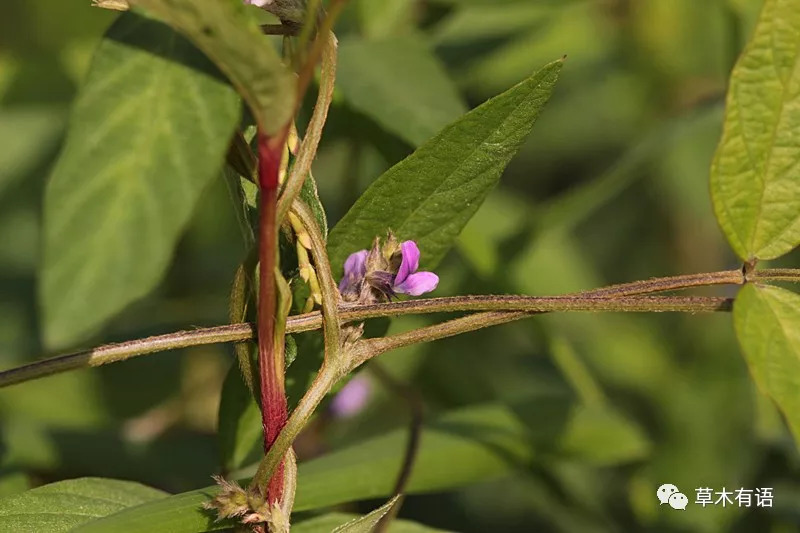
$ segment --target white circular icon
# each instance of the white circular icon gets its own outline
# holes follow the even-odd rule
[[[676,485],[670,484],[663,484],[658,488],[657,492],[657,496],[659,500],[661,505],[669,503],[670,496],[680,492]]]
[[[679,510],[685,510],[688,503],[688,499],[687,496],[680,492],[676,492],[671,495],[668,500],[669,505],[674,509]]]

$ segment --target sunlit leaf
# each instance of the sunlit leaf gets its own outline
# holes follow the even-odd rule
[[[331,533],[370,533],[373,529],[380,521],[392,508],[398,502],[399,496],[395,496],[390,501],[366,515],[354,519],[333,529]]]
[[[274,134],[287,124],[294,109],[294,77],[282,62],[277,52],[261,31],[257,22],[247,12],[243,2],[236,0],[131,0],[131,5],[143,7],[160,17],[185,35],[199,48],[205,52],[228,77],[250,107],[260,128],[267,134]]]
[[[132,482],[97,478],[83,478],[53,483],[15,495],[0,499],[0,530],[17,533],[65,533],[84,523],[90,522],[96,518],[115,513],[127,507],[162,498],[167,495],[162,491]]]
[[[390,228],[402,239],[416,239],[422,252],[422,266],[429,268],[437,263],[451,246],[461,230],[489,193],[529,132],[550,95],[562,65],[562,61],[554,61],[521,83],[478,107],[447,127],[407,158],[390,169],[373,183],[331,232],[328,247],[332,266],[338,274],[348,254],[367,247],[375,236],[384,235]]]
[[[87,80],[72,112],[67,140],[47,187],[44,210],[45,219],[41,295],[45,343],[52,347],[63,346],[84,338],[133,301],[150,291],[160,280],[172,256],[173,250],[205,186],[218,174],[230,136],[239,116],[238,98],[201,53],[167,27],[134,14],[123,14],[108,32],[95,55]]]
[[[800,0],[766,0],[754,34],[732,73],[728,93],[723,135],[717,150],[711,170],[711,189],[716,217],[736,253],[745,261],[753,258],[770,259],[784,254],[800,244],[800,84]]]
[[[749,284],[741,289],[734,303],[734,321],[737,337],[745,355],[751,374],[762,392],[774,400],[786,418],[796,440],[800,442],[800,296],[794,293],[778,287],[759,287]]]
[[[518,464],[527,464],[533,455],[524,427],[505,407],[484,405],[453,412],[433,423],[423,431],[420,448],[408,487],[408,493],[440,491],[507,474]],[[406,445],[407,431],[403,428],[304,463],[299,464],[297,492],[294,511],[302,511],[363,499],[384,498],[391,495]],[[85,525],[75,533],[199,533],[224,529],[231,524],[216,522],[201,506],[217,493],[217,487],[210,486],[132,508]]]
[[[358,518],[358,515],[347,514],[343,513],[332,513],[317,517],[292,525],[292,533],[329,533],[338,527]],[[388,529],[388,533],[432,533],[442,531],[421,524],[405,520],[396,520],[392,521]]]

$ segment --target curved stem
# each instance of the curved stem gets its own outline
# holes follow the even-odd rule
[[[340,350],[341,346],[340,331],[341,320],[339,310],[339,294],[337,285],[333,277],[331,266],[328,260],[326,244],[320,229],[317,224],[314,215],[306,204],[299,201],[295,201],[292,208],[305,228],[310,238],[312,256],[319,281],[322,295],[322,318],[325,343],[325,361],[330,364],[337,365],[340,359]]]
[[[341,358],[340,323],[338,300],[338,290],[332,275],[327,256],[325,243],[313,215],[306,205],[301,202],[294,202],[293,211],[305,227],[311,241],[311,249],[322,291],[322,322],[325,344],[325,353],[323,365],[312,385],[293,412],[261,462],[250,484],[263,491],[279,464],[280,459],[290,448],[295,437],[304,426],[316,407],[340,376],[343,365]],[[284,436],[290,434],[291,438]]]
[[[336,73],[336,38],[332,32],[328,32],[325,38],[325,46],[322,57],[321,74],[321,80],[317,100],[303,140],[299,147],[296,160],[286,180],[278,202],[277,219],[279,224],[283,221],[290,208],[302,189],[303,183],[310,171],[312,162],[315,157],[332,98]]]

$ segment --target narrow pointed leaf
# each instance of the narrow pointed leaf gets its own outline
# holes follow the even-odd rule
[[[728,93],[723,134],[711,168],[711,190],[716,217],[735,252],[745,261],[754,258],[769,259],[781,256],[800,244],[800,126],[800,0],[766,0],[753,36],[732,72]]]
[[[375,236],[384,235],[390,228],[402,239],[415,239],[422,252],[421,265],[423,269],[433,267],[452,245],[457,236],[497,182],[501,174],[528,134],[551,93],[562,65],[561,60],[549,64],[519,84],[468,113],[448,126],[405,159],[387,171],[373,183],[330,233],[328,250],[335,274],[341,274],[342,264],[349,253],[367,247]]]
[[[395,496],[390,501],[366,515],[352,520],[333,529],[331,533],[370,533],[378,523],[392,508],[398,502],[399,496]]]
[[[173,250],[205,186],[218,174],[231,133],[239,117],[239,99],[203,54],[165,25],[127,12],[110,28],[95,55],[87,80],[72,111],[67,139],[46,189],[44,211],[44,250],[41,293],[45,341],[50,348],[63,347],[86,337],[127,305],[150,291],[160,280],[172,256]]]
[[[800,444],[800,295],[778,287],[759,287],[749,284],[742,288],[736,298],[733,311],[736,334],[753,377],[760,390],[776,403],[785,417],[796,439]]]
[[[127,507],[162,498],[168,495],[159,490],[132,482],[97,478],[83,478],[53,483],[15,495],[0,499],[0,530],[18,533],[65,533],[84,523],[92,521],[96,518],[115,513]]]
[[[292,525],[292,533],[329,533],[337,527],[341,526],[357,518],[357,515],[341,513],[332,513],[323,515]],[[409,521],[396,519],[392,521],[388,529],[388,533],[432,533],[441,532],[442,530],[435,529],[422,524]]]
[[[294,109],[294,77],[282,62],[276,50],[263,34],[254,18],[250,16],[241,0],[131,0],[131,5],[143,7],[161,18],[182,33],[207,54],[228,77],[251,109],[261,130],[270,135],[277,133],[289,121]]]

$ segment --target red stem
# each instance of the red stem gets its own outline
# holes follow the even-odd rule
[[[274,273],[277,262],[277,237],[276,214],[280,167],[287,130],[285,128],[282,133],[276,136],[259,135],[258,145],[259,157],[260,207],[260,234],[259,249],[260,271],[260,285],[258,305],[258,335],[261,403],[265,454],[270,448],[288,419],[288,410],[284,384],[284,364],[282,356],[276,357],[275,344],[276,290]],[[272,478],[267,489],[266,498],[269,503],[280,502],[282,498],[284,475],[284,466],[282,462]]]

